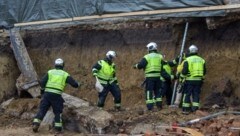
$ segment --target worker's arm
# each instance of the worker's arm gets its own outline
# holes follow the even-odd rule
[[[113,78],[111,80],[112,83],[114,83],[118,84],[118,81],[116,75],[116,65],[114,63],[113,68],[114,69]]]
[[[66,80],[66,83],[70,84],[72,87],[76,88],[80,86],[80,83],[79,83],[75,80],[69,75]]]
[[[207,71],[206,70],[206,64],[204,62],[204,76],[205,76]]]
[[[140,69],[144,69],[147,65],[147,60],[144,58],[142,58],[140,62],[134,65],[134,68]]]
[[[40,83],[41,88],[44,89],[47,83],[48,79],[48,74],[45,74],[41,80]]]
[[[166,80],[168,81],[174,79],[174,77],[168,74],[164,68],[163,69],[164,64],[165,66],[167,62],[163,61],[160,63],[162,64],[161,67],[161,74],[160,72],[161,76],[162,77]]]
[[[179,57],[180,56],[177,57],[173,60],[172,61],[168,61],[169,66],[172,67],[177,66],[178,65]]]
[[[103,67],[99,64],[102,62],[98,61],[97,63],[93,65],[92,70],[92,74],[95,76],[97,76],[98,71]]]
[[[188,66],[188,62],[186,61],[184,61],[182,72],[182,75],[187,76],[189,73]]]
[[[41,95],[44,93],[45,87],[47,83],[48,79],[48,74],[45,74],[41,80],[40,83],[40,87],[41,87],[40,91]]]

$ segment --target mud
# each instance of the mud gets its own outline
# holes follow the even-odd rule
[[[94,63],[105,57],[105,53],[109,50],[115,50],[117,53],[117,58],[115,62],[117,66],[117,75],[122,93],[122,107],[132,110],[136,112],[139,107],[145,108],[144,91],[140,86],[144,79],[143,71],[134,70],[132,66],[140,60],[147,52],[145,47],[148,42],[156,42],[159,46],[159,51],[166,55],[166,59],[170,60],[175,58],[179,53],[185,24],[171,23],[163,21],[156,21],[154,22],[144,22],[124,23],[112,25],[81,26],[57,29],[31,30],[21,31],[30,57],[40,79],[50,68],[53,68],[53,63],[56,58],[60,57],[65,60],[65,70],[69,72],[72,76],[78,80],[84,85],[79,89],[74,89],[67,87],[65,92],[79,97],[90,102],[92,105],[96,105],[97,99],[97,93],[94,88],[95,80],[91,73],[91,68]],[[240,43],[240,22],[234,22],[215,30],[208,30],[204,21],[198,20],[199,21],[190,23],[186,41],[186,47],[194,44],[198,46],[200,55],[206,60],[207,73],[202,90],[201,99],[202,100],[213,91],[213,86],[219,83],[219,80],[226,78],[230,79],[233,89],[233,95],[240,97],[239,75],[240,51],[239,41]],[[20,74],[15,61],[11,52],[1,52],[0,62],[1,64],[0,68],[1,80],[0,93],[9,92],[8,98],[15,94],[15,89],[14,82]],[[106,101],[105,110],[110,110],[113,106],[112,96],[110,94]],[[149,119],[149,122],[154,121],[155,115],[150,118],[143,117],[142,119],[137,118],[135,123],[145,121]],[[176,119],[171,118],[167,119],[168,112],[165,117],[160,116],[158,121],[165,118],[170,122]],[[175,116],[182,121],[187,119],[183,117]],[[127,120],[127,114],[120,119]],[[116,115],[116,118],[120,118],[121,115]]]
[[[91,67],[96,61],[105,57],[105,53],[109,50],[115,50],[118,56],[116,60],[117,70],[117,75],[123,95],[123,107],[129,107],[138,106],[139,104],[143,104],[143,90],[140,85],[144,79],[143,72],[131,68],[136,63],[147,53],[145,47],[147,43],[153,41],[158,43],[160,52],[166,55],[166,59],[170,60],[179,54],[184,28],[184,24],[171,24],[159,21],[157,22],[152,22],[150,27],[146,27],[146,23],[142,22],[133,24],[120,24],[118,29],[110,29],[107,26],[99,27],[103,29],[95,29],[87,27],[82,30],[81,28],[69,28],[57,30],[33,31],[25,31],[24,35],[25,39],[24,40],[36,70],[40,78],[50,67],[51,69],[55,58],[62,57],[65,61],[65,69],[74,77],[83,83],[80,91],[78,92],[69,88],[66,89],[71,93],[75,93],[80,97],[85,99],[95,104],[97,95],[94,89],[94,79],[91,74]],[[239,61],[240,59],[238,43],[240,39],[238,29],[240,26],[239,22],[235,22],[217,30],[208,30],[205,22],[194,22],[189,24],[189,29],[186,41],[186,47],[192,44],[199,46],[199,54],[206,60],[207,68],[207,72],[202,91],[202,97],[205,97],[211,90],[212,85],[222,79],[227,77],[232,82],[235,94],[239,96]],[[113,100],[109,97],[106,108],[110,106]],[[131,26],[136,26],[132,28]]]

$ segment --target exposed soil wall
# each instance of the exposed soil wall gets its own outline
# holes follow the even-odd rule
[[[145,47],[147,43],[153,41],[158,43],[160,52],[166,55],[166,59],[172,59],[179,54],[184,28],[184,24],[172,24],[160,21],[148,23],[144,22],[132,23],[126,23],[107,26],[82,26],[63,29],[28,31],[24,31],[22,32],[24,40],[35,68],[40,78],[46,73],[48,69],[53,68],[53,63],[56,58],[60,57],[65,60],[65,69],[75,78],[84,83],[80,90],[77,90],[67,87],[67,92],[76,95],[89,101],[94,104],[97,100],[97,93],[94,88],[95,79],[92,77],[91,70],[92,65],[97,62],[97,60],[104,58],[105,54],[108,50],[115,50],[117,53],[116,66],[117,64],[117,74],[122,92],[122,101],[124,107],[134,107],[145,103],[144,100],[144,92],[140,85],[144,79],[143,71],[140,71],[132,69],[133,64],[137,63],[147,52]],[[186,44],[187,48],[191,44],[196,44],[199,48],[199,54],[206,60],[207,68],[207,74],[202,91],[202,98],[212,91],[211,85],[223,78],[229,77],[233,84],[236,95],[240,96],[239,77],[240,46],[238,45],[240,40],[239,33],[240,22],[236,22],[222,28],[215,30],[208,30],[205,22],[190,23]],[[11,76],[5,76],[5,80],[9,79],[9,81],[13,84],[15,80],[16,74]],[[113,107],[112,97],[108,97],[106,107]],[[12,56],[7,56],[11,59],[4,63],[10,63],[14,66]],[[16,65],[6,72],[14,71],[18,71]],[[0,88],[0,91],[13,89],[11,88]],[[4,65],[0,65],[0,69],[4,69]]]
[[[15,85],[16,79],[19,75],[20,74],[15,60],[14,57],[13,53],[11,51],[10,47],[0,46],[1,47],[0,54],[0,102],[1,102],[7,98],[14,96],[15,92],[16,94],[16,89]]]

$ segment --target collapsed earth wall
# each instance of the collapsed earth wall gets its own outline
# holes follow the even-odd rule
[[[25,30],[21,31],[27,50],[40,79],[46,73],[48,69],[53,68],[53,63],[56,58],[60,57],[65,60],[65,69],[76,79],[83,83],[82,88],[78,90],[67,87],[67,92],[84,99],[94,104],[97,100],[97,93],[94,88],[95,81],[91,73],[91,66],[99,60],[105,57],[105,53],[109,50],[115,50],[117,53],[116,66],[117,64],[117,75],[122,92],[122,101],[124,107],[133,107],[144,104],[144,92],[140,85],[144,79],[143,72],[132,68],[133,64],[137,63],[147,52],[145,47],[148,42],[156,42],[161,53],[166,55],[166,59],[170,60],[177,56],[180,51],[183,33],[185,24],[173,23],[166,21],[153,21],[151,22],[137,22],[114,24],[107,24],[92,26],[88,25],[54,29],[30,30]],[[199,54],[206,60],[207,68],[207,72],[202,91],[202,97],[204,97],[212,91],[213,84],[223,78],[229,78],[233,84],[234,91],[237,96],[240,96],[239,76],[240,50],[239,44],[240,40],[239,35],[240,22],[234,22],[216,30],[208,30],[205,22],[200,20],[190,23],[186,41],[186,50],[189,45],[194,44],[199,47]],[[12,96],[15,92],[15,87],[14,83],[19,75],[19,71],[13,56],[11,53],[2,50],[0,60],[0,76],[1,74],[0,99]],[[112,98],[108,97],[105,107],[113,107]],[[5,92],[9,92],[7,96]],[[11,67],[6,67],[7,64]],[[5,46],[3,48],[10,48]]]

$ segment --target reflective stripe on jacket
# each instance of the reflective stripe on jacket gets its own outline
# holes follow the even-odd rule
[[[161,67],[162,55],[157,53],[150,53],[144,56],[144,57],[147,61],[147,65],[144,71],[145,71],[145,77],[160,77]]]
[[[186,78],[186,80],[202,80],[202,78],[204,75],[204,66],[205,60],[200,57],[196,55],[192,56],[191,56],[187,58],[186,57],[186,61],[188,62],[188,67],[190,75],[189,74]]]
[[[45,88],[45,92],[50,92],[58,94],[62,94],[62,92],[63,92],[66,85],[66,80],[69,75],[68,73],[60,69],[51,69],[53,70],[49,70],[48,73],[48,80]]]

